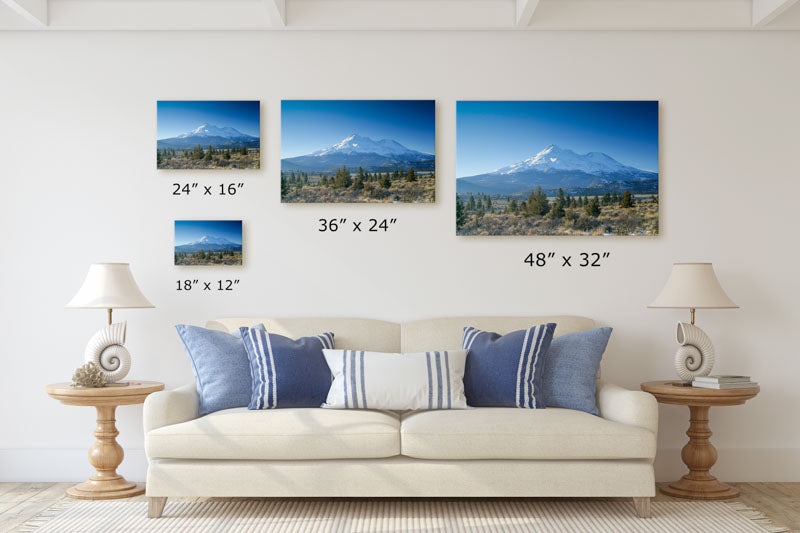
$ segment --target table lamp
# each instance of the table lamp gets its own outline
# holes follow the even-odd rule
[[[677,322],[677,341],[680,346],[675,357],[675,369],[682,380],[689,381],[695,377],[709,375],[714,363],[714,349],[710,339],[706,333],[695,325],[695,309],[721,309],[738,307],[728,296],[721,286],[716,276],[711,263],[674,263],[668,280],[660,293],[647,308],[681,308],[690,310],[690,323]]]
[[[90,265],[87,275],[78,292],[66,306],[67,308],[108,309],[108,326],[98,331],[90,340],[86,348],[84,358],[86,362],[93,362],[103,369],[107,382],[118,382],[126,376],[130,369],[131,359],[128,350],[124,347],[127,322],[112,324],[112,309],[135,308],[153,308],[154,306],[142,293],[133,277],[128,263],[96,263]]]

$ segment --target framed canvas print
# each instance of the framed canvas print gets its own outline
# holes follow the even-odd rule
[[[657,235],[659,230],[658,101],[458,101],[457,109],[456,235]]]
[[[242,265],[243,261],[242,254],[242,220],[175,220],[174,225],[175,238],[174,245],[174,264],[180,266],[209,266]]]
[[[157,101],[157,152],[156,157],[158,169],[260,169],[260,101]]]
[[[281,108],[281,202],[314,203],[435,202],[435,104],[434,100],[283,100]]]

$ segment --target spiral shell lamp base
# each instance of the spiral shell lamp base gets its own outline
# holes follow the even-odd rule
[[[676,353],[674,362],[676,371],[680,378],[685,381],[691,381],[694,377],[709,375],[714,365],[715,354],[713,345],[707,334],[697,326],[689,323],[679,322],[677,326],[676,338],[680,346]]]
[[[128,374],[131,364],[131,357],[124,345],[126,336],[127,321],[110,325],[98,331],[90,340],[86,348],[84,358],[86,362],[94,362],[103,370],[106,376],[106,382],[116,382],[121,380]]]

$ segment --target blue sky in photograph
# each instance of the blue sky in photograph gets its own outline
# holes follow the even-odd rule
[[[532,157],[552,143],[580,154],[595,151],[605,153],[623,164],[650,171],[658,171],[658,101],[458,101],[457,106],[457,177],[464,177],[488,172]]]
[[[171,138],[195,129],[206,122],[219,127],[229,126],[251,136],[260,137],[260,101],[157,101],[157,139]]]
[[[222,237],[237,244],[242,244],[242,222],[237,220],[224,220],[220,221],[208,220],[175,220],[175,246],[190,243],[198,240],[204,236]]]
[[[281,108],[281,158],[305,155],[328,147],[355,133],[377,140],[392,139],[409,148],[434,155],[435,147],[435,101],[431,100],[283,100]]]

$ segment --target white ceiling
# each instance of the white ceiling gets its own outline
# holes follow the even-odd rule
[[[0,30],[346,30],[440,30],[444,29],[529,30],[800,30],[800,2],[796,0],[0,0]]]

